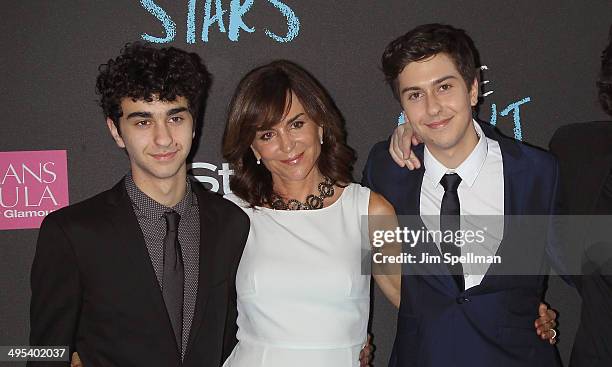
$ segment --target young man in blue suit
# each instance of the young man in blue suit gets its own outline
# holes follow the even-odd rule
[[[389,142],[380,142],[372,148],[364,170],[363,183],[383,195],[393,204],[398,215],[425,216],[442,216],[439,229],[460,229],[459,219],[469,215],[501,216],[506,215],[546,215],[555,212],[558,180],[557,164],[553,156],[497,134],[491,126],[477,122],[472,117],[472,109],[478,102],[478,86],[473,43],[465,32],[447,25],[431,24],[417,27],[389,44],[382,57],[383,70],[395,96],[400,102],[407,120],[424,144],[414,148],[415,155],[424,165],[411,171],[395,163],[388,150]],[[546,287],[545,273],[519,276],[501,276],[512,273],[512,264],[491,264],[487,270],[470,273],[461,265],[432,267],[433,273],[407,265],[402,278],[402,295],[396,336],[390,366],[560,366],[556,347],[541,341],[533,330],[533,322]],[[508,226],[506,218],[492,249],[493,254],[516,254],[531,244],[518,240]],[[441,255],[462,255],[462,249],[453,243],[428,243],[431,253]],[[556,259],[556,248],[542,245],[542,259]],[[548,267],[531,258],[532,265]]]

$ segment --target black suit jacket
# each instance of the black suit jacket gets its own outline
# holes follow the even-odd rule
[[[612,165],[612,121],[602,121],[567,125],[558,129],[550,142],[550,149],[559,158],[562,187],[562,205],[565,213],[586,215],[594,213],[604,181],[610,172]],[[589,261],[584,261],[582,269],[589,274],[575,277],[575,282],[582,298],[582,306],[580,322],[572,352],[570,367],[595,367],[612,366],[612,275],[612,264],[608,261],[606,268],[598,267],[593,269]],[[607,254],[612,250],[612,243],[607,243]]]
[[[69,206],[48,215],[41,226],[31,276],[32,295],[30,345],[68,345],[72,351],[78,351],[84,366],[153,366],[168,367],[181,365],[180,355],[161,293],[140,227],[122,179],[115,187],[83,202]],[[236,316],[235,274],[249,230],[249,219],[238,207],[194,182],[193,189],[197,196],[200,216],[200,265],[196,306],[183,366],[219,366],[235,345]],[[39,366],[43,363],[30,363],[29,366]]]

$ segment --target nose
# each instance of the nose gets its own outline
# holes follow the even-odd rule
[[[288,153],[292,151],[294,149],[295,145],[295,141],[291,134],[287,133],[281,133],[280,135],[279,133],[280,143],[280,148],[282,152]]]
[[[155,143],[160,146],[170,146],[173,142],[173,138],[172,133],[168,124],[164,123],[154,125],[156,126],[154,134],[155,134],[154,139]]]
[[[427,97],[427,109],[428,113],[432,116],[436,116],[440,113],[442,108],[437,96],[433,93]]]

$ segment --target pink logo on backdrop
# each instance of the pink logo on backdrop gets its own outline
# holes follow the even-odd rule
[[[67,155],[65,150],[44,151],[0,152],[0,230],[34,228],[39,228],[42,221],[47,214],[68,205]]]

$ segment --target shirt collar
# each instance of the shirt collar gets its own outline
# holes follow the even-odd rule
[[[437,188],[444,174],[451,173],[457,173],[466,184],[470,187],[473,185],[481,170],[487,157],[488,149],[487,139],[478,123],[474,120],[472,120],[475,129],[479,139],[475,147],[466,159],[455,169],[450,169],[446,167],[436,159],[426,146],[424,150],[424,160],[423,162],[425,169],[424,175],[430,180],[434,188]]]
[[[165,212],[174,211],[178,213],[182,217],[188,214],[192,206],[196,205],[195,196],[193,192],[190,180],[187,177],[186,184],[186,191],[184,196],[177,204],[172,207],[168,207],[159,203],[147,195],[138,188],[133,179],[131,173],[128,173],[125,178],[126,189],[134,207],[137,215],[139,214],[151,219],[158,219],[162,218]]]

